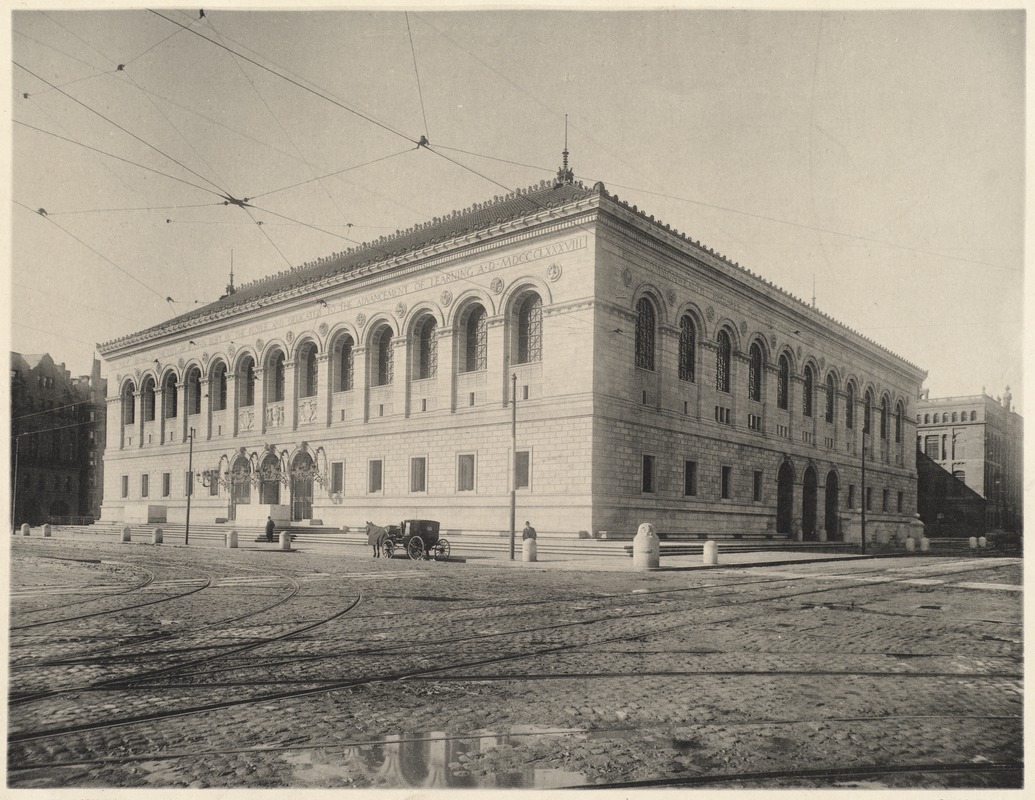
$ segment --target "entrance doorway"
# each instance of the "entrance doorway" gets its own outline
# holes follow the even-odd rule
[[[814,468],[810,465],[806,470],[803,477],[802,494],[802,536],[804,540],[813,540],[817,538],[816,532],[817,506],[817,476]]]
[[[314,464],[312,458],[306,453],[300,453],[294,460],[292,467],[291,491],[292,503],[292,521],[308,519],[312,518],[313,480]]]
[[[794,472],[790,462],[784,461],[781,465],[778,472],[777,503],[777,514],[776,527],[777,533],[790,534],[792,526],[792,515]]]
[[[236,507],[241,504],[246,505],[250,504],[251,490],[251,477],[247,462],[243,459],[237,459],[234,464],[229,476],[230,480],[230,499],[228,509],[228,519],[232,521],[236,519]]]
[[[842,541],[842,536],[839,526],[838,506],[839,500],[839,485],[837,473],[831,469],[826,478],[825,499],[825,527],[829,541]]]

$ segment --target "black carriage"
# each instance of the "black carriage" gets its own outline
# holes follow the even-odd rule
[[[449,541],[439,536],[439,522],[432,520],[405,520],[397,526],[391,525],[386,528],[387,536],[382,546],[383,557],[390,558],[398,551],[403,551],[412,559],[417,560],[429,558],[444,560],[449,557],[450,547]]]

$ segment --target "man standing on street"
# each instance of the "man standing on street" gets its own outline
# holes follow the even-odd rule
[[[537,536],[535,528],[531,526],[530,522],[526,521],[522,536],[522,541],[530,539],[536,540]]]
[[[265,527],[266,539],[268,543],[272,543],[275,526],[275,524],[271,516],[268,516],[268,520]]]

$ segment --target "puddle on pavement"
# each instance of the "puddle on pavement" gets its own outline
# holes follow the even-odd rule
[[[582,773],[524,765],[520,769],[495,771],[490,774],[477,774],[483,771],[478,762],[482,754],[502,746],[512,747],[531,743],[540,737],[586,733],[579,729],[540,728],[532,726],[516,726],[507,733],[479,732],[463,735],[450,735],[443,732],[396,734],[342,748],[319,748],[285,752],[280,755],[293,768],[292,785],[309,786],[359,785],[383,788],[521,788],[547,789],[586,785],[588,781]]]

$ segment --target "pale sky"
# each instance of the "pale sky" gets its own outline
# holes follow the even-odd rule
[[[12,29],[11,350],[50,353],[77,374],[88,372],[95,345],[161,322],[222,295],[232,260],[238,285],[551,177],[559,165],[567,113],[571,167],[588,186],[600,179],[615,194],[797,295],[818,308],[928,371],[931,397],[1011,390],[1021,403],[1025,170],[1025,20],[1024,11],[661,11],[245,12],[142,9],[117,12],[21,10],[9,18]],[[222,205],[222,194],[253,199],[254,210]],[[432,150],[414,147],[427,134]]]

